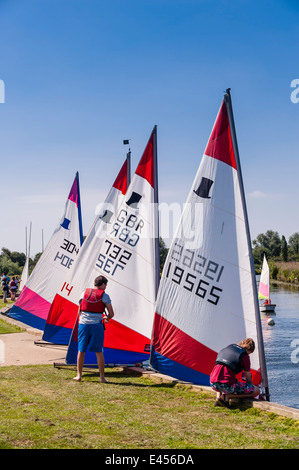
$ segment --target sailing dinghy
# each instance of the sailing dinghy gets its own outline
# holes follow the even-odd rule
[[[155,126],[130,184],[121,204],[110,219],[111,223],[97,252],[97,257],[93,270],[86,287],[93,286],[94,278],[102,273],[108,280],[106,292],[111,298],[115,315],[106,326],[103,351],[106,364],[113,365],[136,364],[149,359],[150,349],[150,340],[152,328],[155,302],[159,281],[159,256],[158,211],[157,160],[157,130]],[[77,336],[77,322],[76,322],[66,356],[66,364],[76,364],[78,347]],[[96,354],[87,350],[85,356],[85,366],[97,367]]]
[[[260,304],[260,311],[264,313],[274,313],[275,311],[276,304],[272,304],[270,297],[270,273],[269,266],[267,262],[266,256],[264,255],[262,268],[259,285],[258,291],[258,295],[259,299],[264,301]]]
[[[155,308],[150,361],[152,368],[164,374],[195,384],[210,385],[209,378],[219,351],[231,343],[237,343],[247,337],[253,338],[256,344],[256,349],[250,357],[254,384],[263,386],[268,397],[268,385],[258,300],[244,192],[232,110],[230,91],[227,90],[192,186],[174,238],[170,247],[163,271]]]
[[[115,365],[134,364],[149,360],[150,348],[150,340],[152,328],[155,302],[159,281],[159,256],[158,211],[157,160],[157,130],[155,126],[127,191],[118,209],[112,217],[110,226],[97,253],[97,259],[89,280],[91,287],[95,277],[101,274],[108,278],[108,283],[106,291],[111,298],[115,316],[106,326],[103,351],[106,364]],[[76,364],[78,347],[77,338],[77,322],[76,322],[66,356],[66,364]],[[97,366],[96,355],[87,349],[85,356],[85,366]]]
[[[102,274],[109,280],[106,291],[111,298],[115,315],[106,326],[104,345],[105,364],[135,364],[149,359],[151,334],[155,302],[159,279],[158,222],[157,171],[156,163],[157,157],[156,135],[157,131],[155,126],[128,189],[123,185],[116,204],[110,204],[104,216],[96,219],[97,233],[92,229],[86,238],[76,263],[72,278],[63,285],[53,304],[49,317],[57,315],[57,321],[73,327],[66,357],[66,365],[76,364],[78,348],[77,333],[77,317],[79,300],[86,287],[92,287],[97,276]],[[85,356],[85,367],[97,367],[96,354],[87,350]]]
[[[70,270],[78,253],[83,240],[79,183],[79,176],[77,172],[66,202],[64,212],[51,238],[38,262],[24,286],[20,295],[10,311],[9,316],[37,329],[44,330],[45,325],[48,314],[57,289],[66,272]]]

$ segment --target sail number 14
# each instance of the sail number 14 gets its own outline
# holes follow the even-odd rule
[[[170,254],[168,266],[166,268],[166,278],[170,278],[175,283],[182,286],[185,289],[217,306],[222,289],[214,284],[219,282],[223,273],[224,266],[214,261],[210,260],[193,250],[188,249],[184,249],[184,246],[176,242]]]

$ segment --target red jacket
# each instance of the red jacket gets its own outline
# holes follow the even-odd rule
[[[104,290],[97,289],[93,289],[89,288],[90,289],[86,289],[82,300],[80,306],[82,311],[96,313],[103,313],[105,309],[105,305],[102,300]]]

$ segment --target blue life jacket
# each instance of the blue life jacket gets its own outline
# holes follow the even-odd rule
[[[247,353],[245,349],[241,347],[236,344],[231,344],[220,351],[216,359],[216,364],[221,364],[226,366],[230,368],[236,374],[240,373],[243,369],[241,362],[243,356]]]

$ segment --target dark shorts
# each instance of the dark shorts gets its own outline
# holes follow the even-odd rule
[[[78,329],[78,350],[82,352],[86,352],[88,345],[89,347],[89,351],[94,352],[102,352],[103,345],[104,339],[104,328],[102,323],[92,324],[80,324],[79,322]]]
[[[213,390],[220,392],[224,394],[232,394],[241,395],[252,394],[254,391],[254,385],[242,382],[238,382],[234,384],[230,384],[217,382],[215,383],[211,383],[211,386]]]

